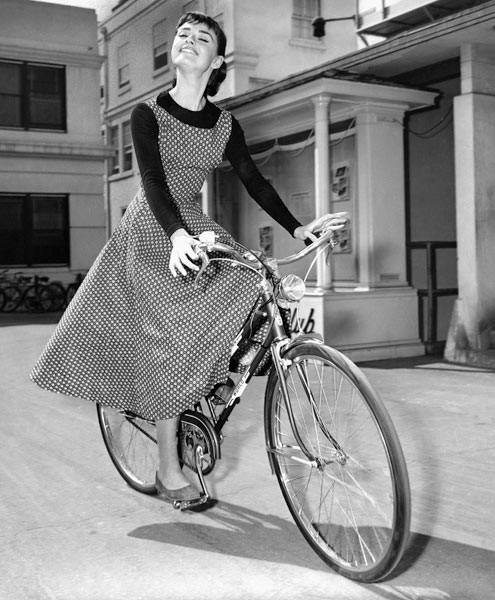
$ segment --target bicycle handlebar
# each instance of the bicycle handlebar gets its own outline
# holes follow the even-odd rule
[[[348,213],[344,212],[338,213],[329,213],[315,219],[306,226],[311,232],[317,235],[314,241],[297,253],[281,258],[270,258],[269,261],[272,265],[283,265],[298,261],[317,249],[327,243],[331,245],[336,246],[332,242],[335,238],[335,232],[345,230],[350,222]],[[216,235],[211,231],[206,231],[199,235],[197,243],[194,248],[203,263],[200,273],[205,269],[209,262],[208,253],[218,251],[226,254],[232,257],[232,259],[253,268],[256,264],[258,268],[262,266],[262,262],[258,258],[253,251],[247,249],[246,253],[243,255],[235,249],[227,244],[216,242]]]

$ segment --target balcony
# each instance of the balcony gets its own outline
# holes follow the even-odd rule
[[[491,0],[356,0],[356,7],[358,18],[358,33],[363,34],[371,34],[386,37],[390,37],[407,30],[427,25],[465,10],[484,4]]]

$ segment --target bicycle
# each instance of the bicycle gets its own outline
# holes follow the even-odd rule
[[[339,213],[318,218],[310,225],[319,238],[297,254],[281,259],[265,259],[246,249],[244,254],[203,234],[199,238],[196,251],[202,262],[196,281],[200,278],[210,262],[221,260],[252,270],[260,276],[260,297],[234,343],[233,358],[251,347],[237,383],[223,383],[201,402],[181,415],[178,430],[178,446],[182,464],[197,473],[203,496],[194,502],[176,502],[174,508],[192,509],[211,500],[205,479],[221,456],[222,430],[253,375],[268,372],[264,404],[264,420],[266,447],[269,461],[291,514],[304,538],[325,563],[342,575],[359,582],[375,582],[385,578],[397,567],[407,545],[411,511],[410,491],[406,464],[397,433],[382,402],[361,371],[349,358],[325,344],[319,335],[288,331],[287,307],[304,296],[304,280],[294,275],[278,276],[276,265],[289,264],[316,250],[325,251],[338,243],[338,233],[347,223],[345,216]],[[157,447],[154,423],[130,412],[111,409],[99,404],[97,408],[98,419],[106,448],[118,472],[131,487],[145,494],[156,494]],[[253,330],[262,342],[252,348]]]
[[[33,282],[24,292],[22,296],[22,302],[28,311],[33,312],[47,312],[61,310],[65,304],[66,292],[64,287],[59,282],[50,282],[49,277],[34,275],[33,279],[28,280]]]

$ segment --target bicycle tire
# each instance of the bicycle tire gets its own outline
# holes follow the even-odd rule
[[[18,308],[21,303],[22,299],[22,293],[18,286],[14,285],[8,285],[3,288],[3,292],[5,297],[5,302],[2,311],[5,312],[14,312]]]
[[[128,411],[120,410],[97,404],[97,416],[105,446],[116,469],[129,486],[138,491],[145,494],[156,494],[155,481],[155,476],[158,469],[158,449],[154,422],[144,419]]]
[[[396,431],[382,402],[358,367],[338,351],[318,343],[306,342],[291,347],[283,357],[287,361],[286,380],[293,420],[302,441],[313,455],[310,462],[296,440],[276,372],[270,374],[265,397],[265,432],[269,459],[288,507],[298,527],[313,550],[335,571],[355,581],[374,582],[384,579],[396,568],[402,557],[408,541],[411,510],[410,490],[405,460]],[[314,411],[306,391],[309,387],[313,395]],[[331,436],[337,444],[330,443]]]
[[[33,284],[26,289],[22,297],[22,303],[29,312],[44,313],[50,311],[52,306],[52,298],[48,286],[41,284]]]
[[[48,291],[50,295],[51,305],[49,310],[54,311],[59,311],[63,309],[65,305],[66,301],[66,291],[62,284],[55,282],[50,282],[47,286]]]

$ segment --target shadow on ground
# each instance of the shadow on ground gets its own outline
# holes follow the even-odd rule
[[[291,565],[324,572],[332,572],[305,543],[295,524],[273,515],[264,514],[230,503],[221,501],[203,515],[211,522],[195,523],[187,522],[187,514],[182,513],[180,522],[155,523],[136,528],[128,536],[180,547],[186,547],[218,554]],[[492,597],[495,581],[493,566],[495,562],[495,553],[479,548],[418,534],[411,534],[409,546],[399,567],[387,581],[375,584],[362,584],[364,589],[369,589],[385,600],[486,600]]]

